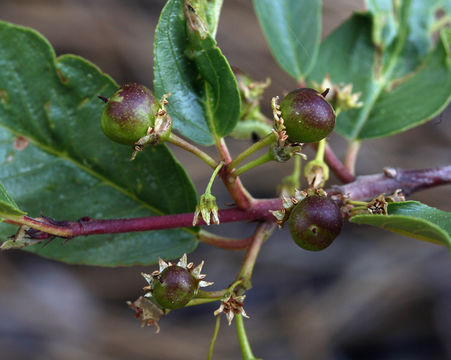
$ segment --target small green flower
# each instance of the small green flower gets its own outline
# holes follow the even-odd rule
[[[211,177],[207,186],[204,194],[200,197],[199,202],[196,208],[193,219],[193,226],[197,226],[199,219],[199,214],[208,226],[212,222],[215,224],[219,224],[220,222],[218,215],[218,207],[216,203],[216,199],[211,193],[211,188],[214,180],[216,176],[222,167],[224,162],[220,162],[214,171]]]
[[[216,203],[216,198],[211,194],[203,194],[200,198],[199,203],[196,208],[193,220],[193,226],[197,225],[199,220],[199,214],[205,222],[208,226],[212,221],[215,225],[220,223],[218,215],[218,207]]]

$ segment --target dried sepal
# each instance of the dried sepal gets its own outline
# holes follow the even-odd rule
[[[346,84],[342,83],[336,84],[332,83],[329,75],[327,75],[320,84],[312,81],[312,87],[319,92],[322,92],[329,88],[328,97],[329,102],[333,105],[336,110],[344,111],[355,108],[359,108],[363,106],[363,103],[359,101],[361,96],[361,92],[353,93],[353,84]]]
[[[306,191],[301,191],[295,188],[294,195],[290,197],[284,194],[283,193],[281,197],[282,201],[282,208],[278,210],[272,210],[268,211],[276,218],[276,223],[281,227],[289,218],[291,211],[296,204],[301,201],[308,195]]]
[[[232,293],[224,298],[221,302],[220,306],[214,313],[215,316],[219,315],[223,312],[225,314],[229,325],[231,325],[233,319],[236,314],[240,314],[245,317],[249,318],[245,311],[243,307],[245,296],[237,296]]]
[[[158,322],[165,314],[165,312],[155,304],[151,301],[142,296],[141,295],[138,299],[133,302],[127,300],[127,305],[133,310],[135,311],[135,317],[141,321],[141,327],[148,326],[155,326],[156,330],[156,333],[159,333],[160,329]]]

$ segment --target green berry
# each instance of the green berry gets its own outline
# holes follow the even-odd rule
[[[152,296],[158,304],[164,308],[171,309],[176,309],[184,307],[194,296],[198,287],[198,282],[188,270],[180,266],[173,265],[164,269],[158,277],[153,281],[152,290]]]
[[[288,138],[291,142],[304,143],[316,142],[328,136],[333,131],[335,124],[335,113],[333,109],[320,93],[310,88],[301,88],[293,91],[286,95],[281,102],[280,107]]]
[[[124,85],[114,94],[109,99],[103,111],[101,118],[101,127],[105,135],[113,141],[126,145],[132,145],[142,137],[146,135],[148,128],[153,126],[155,122],[155,115],[159,108],[159,104],[150,90],[145,86],[133,83]]]
[[[327,248],[339,234],[343,225],[343,219],[338,206],[333,200],[327,197],[316,195],[312,195],[305,198],[295,206],[290,215],[289,220],[289,229],[293,239],[301,248],[312,251],[318,251]]]

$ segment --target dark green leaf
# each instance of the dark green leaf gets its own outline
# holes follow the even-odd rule
[[[390,203],[388,206],[388,215],[358,215],[351,218],[350,222],[370,225],[411,237],[426,241],[442,244],[451,248],[451,213],[436,209],[415,201],[407,201],[398,203]]]
[[[371,16],[357,14],[347,21],[329,36],[321,45],[317,64],[311,75],[311,79],[320,83],[328,73],[333,83],[353,83],[353,92],[361,92],[361,100],[364,104],[363,107],[340,113],[337,119],[336,131],[351,140],[355,140],[387,136],[409,129],[431,119],[447,105],[451,98],[451,68],[449,56],[448,45],[444,37],[437,44],[435,48],[414,71],[401,78],[397,78],[394,70],[399,63],[400,53],[393,52],[391,59],[386,61],[383,73],[376,59],[378,55],[372,40]],[[393,44],[389,48],[402,46]]]
[[[211,145],[216,137],[222,137],[228,135],[233,129],[238,121],[240,109],[240,99],[236,80],[227,61],[210,35],[194,44],[188,40],[183,0],[169,0],[161,14],[155,37],[154,50],[154,87],[158,96],[168,92],[172,94],[169,100],[168,110],[174,120],[174,128],[190,139],[204,145]]]
[[[400,79],[392,82],[389,91],[382,91],[374,105],[367,120],[357,134],[358,138],[370,138],[386,136],[403,131],[432,119],[446,107],[451,98],[451,63],[449,57],[448,43],[440,40],[435,49],[425,61],[420,69],[409,78]]]
[[[74,220],[86,216],[94,218],[116,218],[155,215],[193,211],[196,204],[196,194],[187,175],[165,146],[144,149],[133,163],[129,161],[132,149],[112,142],[101,133],[99,120],[103,105],[96,95],[110,96],[118,88],[113,80],[100,72],[98,68],[79,57],[67,55],[55,59],[53,50],[46,40],[32,30],[0,22],[0,89],[7,100],[0,103],[0,180],[8,189],[18,204],[32,216],[37,217],[42,213],[58,220]],[[61,239],[55,240],[45,247],[35,246],[28,249],[41,255],[70,263],[110,266],[155,263],[158,257],[174,258],[194,249],[197,243],[193,235],[195,231],[188,228],[140,233],[93,236],[76,238],[63,245]],[[3,223],[0,227],[0,236],[5,237],[14,233],[14,228]],[[23,146],[14,145],[19,137]]]
[[[214,39],[209,36],[204,40],[200,39],[199,40],[193,54],[193,59],[204,81],[204,102],[203,100],[204,112],[206,117],[211,131],[215,136],[224,137],[233,131],[239,119],[241,101],[235,77],[227,61],[217,46]]]
[[[8,193],[2,184],[0,182],[0,218],[6,218],[24,215],[25,213],[19,209],[16,203],[15,202]]]
[[[253,0],[255,10],[264,34],[273,55],[281,67],[296,80],[301,81],[310,71],[316,60],[319,46],[321,31],[321,0]]]

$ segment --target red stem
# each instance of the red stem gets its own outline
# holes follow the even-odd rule
[[[223,138],[220,138],[216,144],[218,152],[220,155],[222,160],[226,166],[223,166],[220,171],[219,174],[224,184],[238,207],[242,209],[248,209],[251,205],[251,201],[252,197],[246,190],[242,184],[239,178],[235,176],[231,176],[231,169],[227,166],[232,160],[226,144]]]
[[[324,157],[324,160],[329,167],[332,171],[337,177],[340,181],[346,184],[352,182],[356,180],[355,176],[351,174],[341,161],[337,157],[327,143],[326,145]],[[313,146],[316,150],[318,147],[318,143],[314,143]]]
[[[36,223],[36,228],[41,231],[40,236],[46,233],[69,238],[97,234],[120,233],[155,230],[184,227],[192,227],[193,213],[179,214],[123,219],[95,220],[84,218],[74,222],[67,221],[57,222],[47,218],[34,219],[27,217],[4,221],[15,225],[25,224],[31,227]],[[342,186],[336,186],[326,191],[330,194],[348,194],[352,200],[366,200],[374,198],[382,193],[390,194],[399,188],[407,195],[428,188],[451,183],[451,165],[442,167],[416,170],[408,170],[389,168],[384,169],[384,174],[371,175],[358,177],[356,181]],[[280,198],[253,200],[247,210],[241,209],[237,207],[219,210],[219,218],[221,223],[244,221],[275,221],[275,217],[268,211],[281,209],[282,204]],[[202,219],[198,225],[205,225]]]

